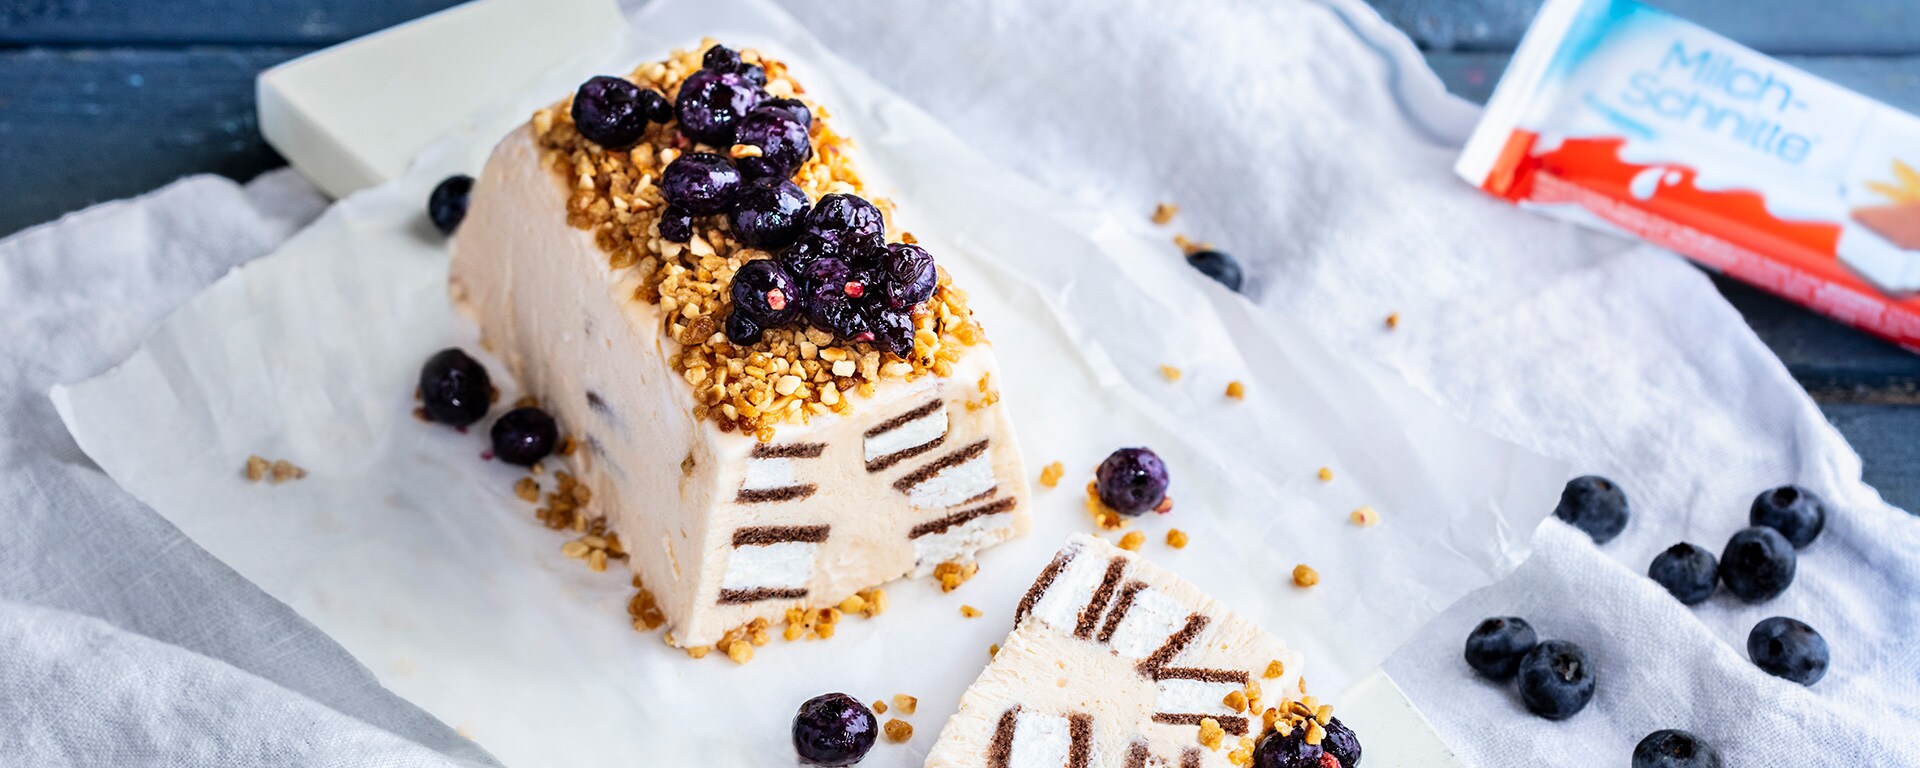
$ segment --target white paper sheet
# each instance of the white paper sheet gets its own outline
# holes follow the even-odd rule
[[[53,395],[76,440],[115,479],[206,548],[332,634],[393,689],[455,725],[512,765],[763,765],[789,762],[788,723],[800,700],[838,689],[869,701],[908,692],[921,700],[909,746],[879,745],[864,766],[917,766],[959,696],[1008,628],[1014,600],[1068,533],[1089,528],[1080,489],[1099,460],[1117,446],[1150,445],[1172,466],[1175,512],[1143,520],[1147,552],[1304,651],[1314,689],[1330,695],[1375,666],[1443,607],[1515,566],[1566,474],[1560,465],[1471,430],[1393,376],[1322,347],[1287,319],[1257,309],[1194,273],[1143,215],[1070,205],[1003,171],[753,1],[660,3],[636,19],[631,40],[567,66],[451,138],[401,182],[350,197],[273,255],[239,269],[192,301],[120,367]],[[922,582],[890,585],[891,611],[873,621],[849,620],[831,642],[772,643],[744,668],[716,657],[694,661],[627,626],[625,574],[595,574],[558,551],[566,536],[546,531],[509,489],[518,472],[482,459],[485,423],[463,435],[410,417],[419,362],[450,343],[476,350],[474,329],[453,316],[444,297],[445,249],[420,215],[428,189],[447,172],[474,172],[495,137],[593,72],[620,71],[705,35],[762,47],[783,58],[861,147],[862,168],[900,203],[901,219],[966,287],[1003,361],[1003,389],[1033,471],[1056,459],[1069,467],[1059,489],[1036,489],[1034,534],[984,554],[980,577],[946,596]],[[240,470],[248,454],[291,459],[311,473],[280,486],[244,482]],[[1323,576],[1312,591],[1291,587],[1289,571],[1304,561]],[[1346,515],[1364,503],[1381,512],[1379,527],[1355,528]],[[1168,526],[1188,531],[1193,543],[1178,552],[1160,543]],[[1221,395],[1229,379],[1247,383],[1244,403]],[[1185,370],[1178,384],[1160,378],[1161,363]],[[986,611],[978,620],[959,617],[962,602]],[[503,403],[520,394],[503,381]]]

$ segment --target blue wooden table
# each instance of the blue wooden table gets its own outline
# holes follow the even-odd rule
[[[448,0],[0,0],[0,224],[1,236],[94,202],[142,193],[184,174],[214,172],[242,179],[284,164],[258,135],[252,103],[255,73],[280,61],[455,4]],[[1836,325],[1802,309],[1726,280],[1718,285],[1866,459],[1866,479],[1896,505],[1920,511],[1920,450],[1909,436],[1920,434],[1920,357]],[[1656,4],[1817,73],[1911,111],[1920,112],[1920,1],[1899,0],[1653,0]],[[1424,48],[1432,66],[1455,93],[1484,102],[1540,0],[1369,0]]]

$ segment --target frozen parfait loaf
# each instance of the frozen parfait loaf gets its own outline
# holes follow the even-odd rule
[[[1299,656],[1263,630],[1225,609],[1195,587],[1141,557],[1092,536],[1075,536],[1043,570],[1016,608],[1015,627],[978,679],[971,685],[928,756],[926,768],[1040,768],[1254,766],[1278,768],[1339,768],[1359,765],[1360,743],[1327,706],[1306,693]]]
[[[772,58],[715,45],[642,66],[626,77],[595,77],[568,100],[537,113],[498,144],[472,189],[471,206],[453,244],[450,288],[456,304],[480,325],[483,341],[578,445],[568,458],[584,513],[615,534],[667,626],[667,642],[693,649],[808,608],[827,608],[885,582],[973,559],[979,550],[1027,531],[1027,489],[1012,426],[999,401],[995,358],[961,291],[909,233],[888,226],[890,204],[871,200],[827,114]]]

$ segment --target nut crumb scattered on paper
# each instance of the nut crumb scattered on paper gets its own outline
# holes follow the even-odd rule
[[[1179,211],[1178,206],[1172,203],[1164,202],[1157,204],[1152,214],[1151,220],[1157,225],[1164,226],[1171,222]]]

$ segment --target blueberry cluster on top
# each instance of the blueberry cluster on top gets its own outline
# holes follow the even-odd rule
[[[886,242],[884,216],[871,202],[852,194],[829,194],[814,202],[791,178],[813,155],[811,110],[799,100],[769,97],[764,70],[717,44],[704,53],[701,69],[683,80],[668,112],[664,96],[617,78],[595,78],[582,86],[574,99],[573,115],[581,136],[614,150],[637,143],[648,122],[677,121],[679,131],[693,141],[728,152],[692,151],[677,157],[663,170],[657,184],[667,205],[659,224],[660,237],[673,242],[689,242],[697,216],[725,215],[732,235],[747,246],[775,253],[775,258],[748,262],[735,274],[729,293],[733,308],[723,324],[728,340],[737,345],[756,345],[766,329],[805,323],[847,342],[870,342],[881,350],[903,359],[913,350],[913,309],[933,296],[938,281],[933,256],[916,244]]]

